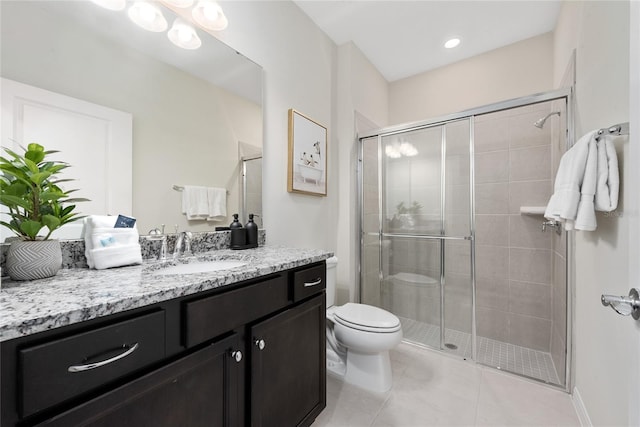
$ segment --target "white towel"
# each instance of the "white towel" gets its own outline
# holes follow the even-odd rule
[[[206,219],[209,221],[220,221],[225,220],[227,216],[226,205],[226,189],[220,188],[207,188],[208,204],[208,215]]]
[[[554,192],[550,199],[544,217],[564,223],[565,230],[579,230],[592,231],[596,229],[597,225],[595,210],[604,211],[611,211],[617,207],[619,180],[616,154],[611,142],[604,138],[596,140],[597,131],[593,130],[581,137],[576,144],[563,155],[558,170],[554,187]]]
[[[182,213],[186,214],[188,220],[207,219],[209,210],[208,197],[208,188],[199,186],[184,186],[182,193]]]
[[[588,149],[586,161],[580,192],[581,195],[574,221],[573,228],[579,230],[592,231],[596,229],[597,225],[594,206],[594,200],[596,188],[597,170],[597,142],[593,136],[588,143]]]
[[[617,207],[619,192],[619,172],[617,154],[609,136],[604,135],[600,137],[597,146],[598,157],[597,174],[597,183],[595,197],[595,209],[599,211],[608,212],[614,211]]]
[[[227,214],[226,209],[226,189],[222,188],[195,186],[184,186],[182,197],[182,213],[186,214],[188,220],[197,220],[220,221],[226,219]]]
[[[84,219],[83,231],[82,234],[85,241],[85,255],[89,268],[101,269],[142,263],[141,248],[139,244],[139,236],[137,228],[114,228],[118,216],[105,216],[91,215]]]
[[[576,218],[578,207],[581,197],[581,188],[584,177],[589,149],[589,145],[594,142],[595,130],[586,134],[582,137],[562,156],[556,176],[554,187],[554,192],[549,201],[545,213],[545,218],[556,220],[564,223],[567,230],[573,229],[573,224]]]

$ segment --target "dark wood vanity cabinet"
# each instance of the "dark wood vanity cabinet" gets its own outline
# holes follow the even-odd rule
[[[38,426],[61,427],[77,426],[98,427],[133,426],[165,427],[188,426],[192,427],[233,426],[239,425],[238,412],[239,399],[238,388],[241,366],[236,360],[233,348],[239,348],[240,344],[237,333],[232,336],[207,346],[178,360],[87,402],[37,424]]]
[[[322,293],[306,302],[257,324],[251,328],[251,421],[251,426],[285,426],[310,425],[325,406],[326,389],[325,344],[325,297]],[[308,332],[322,330],[321,335]]]
[[[325,406],[325,263],[321,262],[215,290],[180,298],[66,327],[0,343],[1,395],[0,426],[176,427],[245,426],[309,426]],[[113,361],[86,371],[69,372],[68,366],[83,366],[106,361]]]

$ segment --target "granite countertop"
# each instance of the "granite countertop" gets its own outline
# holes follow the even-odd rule
[[[174,261],[167,261],[165,265],[193,262],[197,260],[228,259],[246,261],[247,265],[227,270],[201,273],[160,275],[156,273],[164,266],[158,261],[141,265],[103,270],[92,270],[84,268],[61,269],[55,277],[28,282],[16,282],[3,278],[0,293],[0,342],[72,324],[216,288],[273,273],[324,260],[332,256],[331,252],[315,249],[299,249],[270,246],[263,246],[255,249],[237,251],[226,249],[213,251]]]

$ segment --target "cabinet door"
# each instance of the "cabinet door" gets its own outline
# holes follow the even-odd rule
[[[244,364],[241,353],[234,353],[240,346],[239,338],[235,334],[230,337],[199,350],[149,374],[40,424],[44,426],[139,427],[199,427],[232,426],[238,425],[239,384],[240,372]]]
[[[256,426],[285,426],[310,425],[326,405],[325,294],[321,293],[309,301],[270,318],[252,327],[251,358],[251,425]]]

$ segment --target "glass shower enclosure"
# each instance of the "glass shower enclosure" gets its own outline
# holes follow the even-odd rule
[[[566,365],[569,353],[567,290],[567,233],[542,232],[540,207],[546,205],[552,186],[552,177],[561,155],[570,145],[568,101],[571,91],[567,89],[503,102],[428,121],[373,131],[360,137],[359,177],[360,203],[360,302],[387,309],[401,319],[405,340],[560,386],[567,386],[568,372]],[[549,113],[555,118],[541,128],[533,123]],[[521,215],[521,207],[534,208],[537,216]]]
[[[417,129],[368,138],[362,140],[363,160],[362,167],[364,191],[363,208],[364,217],[363,230],[364,255],[362,266],[366,285],[362,287],[362,302],[383,307],[397,315],[402,321],[404,333],[407,338],[467,357],[472,357],[473,303],[473,217],[471,143],[471,120],[467,118]]]

